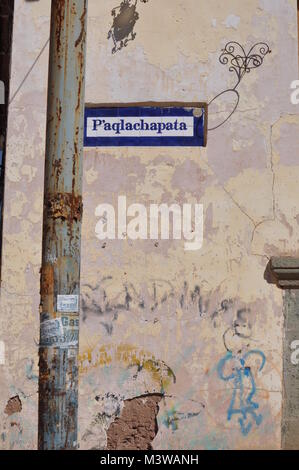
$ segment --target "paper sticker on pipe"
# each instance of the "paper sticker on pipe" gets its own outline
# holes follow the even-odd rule
[[[57,298],[57,312],[68,313],[77,313],[79,310],[79,296],[77,295],[58,295]]]
[[[40,347],[52,347],[63,348],[78,347],[79,333],[79,320],[78,316],[70,315],[65,315],[59,318],[48,320],[42,322],[40,328]]]

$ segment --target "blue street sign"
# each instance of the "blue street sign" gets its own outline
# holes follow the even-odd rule
[[[87,107],[85,110],[84,147],[124,147],[135,146],[139,147],[174,146],[198,147],[206,146],[207,134],[207,105],[202,103],[162,104],[149,105],[134,106],[126,105],[118,105],[114,107]]]

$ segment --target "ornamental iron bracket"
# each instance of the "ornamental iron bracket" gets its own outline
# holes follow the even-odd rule
[[[228,92],[232,92],[236,95],[237,99],[236,103],[232,111],[229,115],[223,122],[216,126],[208,129],[209,131],[216,130],[227,122],[235,112],[239,104],[240,96],[237,88],[245,75],[251,72],[251,70],[258,68],[263,64],[265,56],[271,53],[270,47],[266,43],[262,42],[257,43],[251,47],[248,53],[246,53],[244,47],[236,41],[229,41],[222,51],[218,61],[223,65],[229,65],[229,71],[235,74],[237,80],[235,86],[221,92],[212,99],[209,104],[210,105],[221,96]]]

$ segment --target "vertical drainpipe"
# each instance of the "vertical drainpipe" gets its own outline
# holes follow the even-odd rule
[[[78,383],[79,298],[80,292],[80,259],[82,204],[82,172],[84,105],[84,81],[86,48],[87,0],[52,0],[48,94],[43,228],[43,247],[42,254],[41,287],[39,369],[39,407],[38,446],[40,450],[77,449]]]
[[[279,288],[283,289],[284,315],[283,350],[283,368],[282,407],[281,446],[283,450],[299,450],[299,258],[291,257],[272,257],[268,268],[269,272]]]

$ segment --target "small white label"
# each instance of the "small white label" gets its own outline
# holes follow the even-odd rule
[[[77,295],[58,295],[57,298],[57,312],[67,313],[78,312],[79,310],[79,296]]]
[[[5,363],[5,343],[2,341],[0,341],[0,365],[4,365]]]

